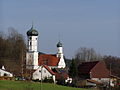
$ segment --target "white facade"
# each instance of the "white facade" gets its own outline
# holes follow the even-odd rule
[[[102,79],[96,78],[92,78],[92,80],[95,80],[99,82],[109,84],[113,87],[115,86],[115,83],[112,82],[115,81],[110,78],[100,78]]]
[[[52,78],[55,83],[55,75],[51,74],[46,68],[42,66],[42,67],[41,69],[41,65],[33,74],[33,80],[39,79],[40,81],[42,77],[42,80],[46,79],[44,78],[48,78],[52,77]]]
[[[105,82],[109,82],[110,78],[90,78],[93,80],[104,83]]]
[[[65,68],[66,66],[64,58],[63,49],[63,47],[61,46],[59,47],[57,47],[57,57],[61,59],[60,60],[58,64],[58,68]]]
[[[0,76],[2,76],[13,77],[13,74],[9,72],[2,69],[0,69]]]
[[[94,80],[104,84],[109,85],[109,82],[111,86],[110,79],[111,78],[92,78],[92,80]]]

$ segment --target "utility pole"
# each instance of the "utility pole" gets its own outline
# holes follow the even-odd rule
[[[22,50],[22,56],[21,54],[22,60],[21,64],[22,72],[21,70],[22,80],[23,78],[23,48]]]
[[[111,90],[111,62],[109,66],[109,72],[110,70],[109,74],[110,78],[109,79],[109,90]]]
[[[42,70],[43,66],[41,64],[41,86],[40,90],[42,90]]]

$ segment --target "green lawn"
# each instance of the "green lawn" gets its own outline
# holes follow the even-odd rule
[[[18,81],[4,81],[0,80],[0,90],[41,90],[40,87],[41,89],[41,84],[39,83],[32,82]],[[75,88],[62,86],[53,84],[43,83],[42,86],[42,90],[91,90],[89,89],[85,89]]]

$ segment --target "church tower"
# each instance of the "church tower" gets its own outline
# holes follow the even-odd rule
[[[65,68],[66,65],[65,64],[63,51],[63,47],[61,42],[59,41],[57,44],[57,57],[61,59],[60,60],[58,64],[58,68]]]
[[[27,31],[27,36],[28,40],[27,43],[27,47],[26,60],[26,68],[29,69],[37,69],[38,67],[38,52],[37,48],[38,44],[37,41],[38,43],[38,31],[33,28],[33,24],[31,28],[31,29]]]

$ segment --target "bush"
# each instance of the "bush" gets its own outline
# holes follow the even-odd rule
[[[60,85],[65,85],[65,79],[66,78],[62,77],[61,78],[57,80],[57,84]]]
[[[43,82],[48,83],[54,83],[53,79],[52,78],[52,77],[49,78],[45,77],[45,80],[44,78]]]

